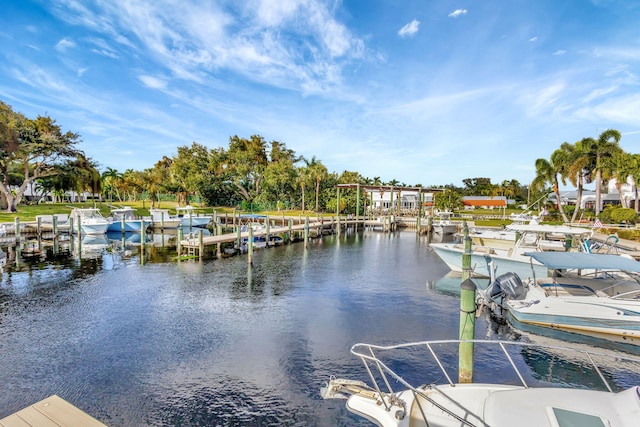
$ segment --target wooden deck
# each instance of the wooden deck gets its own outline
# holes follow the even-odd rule
[[[107,426],[64,400],[57,395],[53,395],[45,399],[0,420],[0,427],[26,427],[30,426],[47,427],[105,427]]]

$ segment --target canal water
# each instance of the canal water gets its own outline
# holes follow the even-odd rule
[[[253,268],[248,266],[246,255],[213,260],[176,262],[171,247],[148,246],[144,264],[135,241],[85,242],[80,246],[3,248],[6,263],[0,284],[0,419],[55,393],[110,426],[367,426],[372,425],[346,411],[343,400],[321,400],[319,390],[330,375],[362,380],[368,377],[362,365],[348,350],[356,343],[394,344],[412,341],[457,338],[459,326],[459,299],[456,278],[446,277],[448,269],[429,248],[426,239],[411,233],[350,232],[311,240],[307,248],[297,243],[254,252]],[[476,337],[521,337],[507,327],[479,318]]]

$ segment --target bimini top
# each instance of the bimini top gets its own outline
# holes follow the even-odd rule
[[[545,266],[550,269],[582,269],[615,270],[640,273],[640,262],[630,258],[618,255],[606,254],[597,254],[581,252],[526,252],[525,255],[531,257]]]
[[[585,228],[564,226],[560,225],[561,226],[542,224],[511,224],[506,227],[510,230],[517,231],[523,233],[527,232],[530,233],[556,233],[568,235],[579,235],[592,234],[593,230]]]

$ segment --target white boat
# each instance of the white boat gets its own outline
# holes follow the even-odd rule
[[[141,232],[144,227],[145,231],[151,224],[151,219],[137,219],[135,215],[135,210],[132,208],[127,206],[122,208],[115,208],[111,210],[111,219],[112,221],[108,228],[108,231],[121,232],[133,232],[137,233]]]
[[[451,221],[452,212],[442,211],[437,214],[438,218],[433,222],[432,226],[434,234],[445,235],[450,235],[456,233],[458,226],[457,224]]]
[[[472,274],[477,277],[494,277],[493,274],[497,275],[508,272],[514,272],[523,277],[528,277],[532,275],[532,269],[536,276],[545,276],[547,269],[538,262],[525,255],[525,252],[540,251],[551,251],[558,252],[570,250],[577,251],[582,249],[582,242],[594,232],[589,229],[563,226],[541,225],[520,225],[512,225],[512,229],[519,235],[511,248],[506,248],[483,246],[472,246],[471,260]],[[464,251],[464,244],[458,243],[433,243],[429,245],[453,272],[462,272],[462,255]]]
[[[177,207],[176,209],[177,215],[172,215],[168,209],[151,209],[149,210],[152,222],[152,227],[156,229],[165,229],[183,227],[198,227],[203,228],[207,226],[213,217],[209,215],[205,215],[195,214],[192,206],[188,205],[184,207]]]
[[[626,256],[606,254],[594,254],[581,252],[549,253],[538,252],[526,254],[552,272],[550,275],[532,277],[524,280],[513,274],[499,276],[480,294],[486,302],[497,304],[507,310],[509,317],[520,323],[547,327],[577,333],[604,337],[609,336],[613,339],[627,339],[633,343],[639,343],[640,335],[640,262]]]
[[[181,226],[182,219],[170,214],[169,210],[167,209],[151,208],[149,212],[151,216],[152,228],[157,229],[176,229]]]
[[[69,215],[70,219],[73,219],[73,228],[72,233],[78,233],[78,221],[80,224],[82,234],[105,234],[108,228],[111,223],[111,219],[103,217],[98,208],[74,208]]]
[[[619,388],[608,381],[602,371],[607,368],[637,376],[640,358],[629,355],[600,353],[594,350],[579,350],[508,341],[488,340],[450,341],[426,341],[390,346],[359,344],[352,347],[351,352],[364,363],[372,385],[356,380],[332,378],[321,390],[322,398],[347,398],[346,406],[348,410],[382,427],[449,427],[472,426],[510,427],[573,426],[626,427],[637,426],[640,413],[640,388],[636,385]],[[544,372],[544,380],[535,385],[535,376],[528,375],[524,368],[530,357],[534,359],[541,354],[551,354],[550,358],[563,359],[556,363],[549,363],[548,370],[562,365],[565,357],[585,371],[577,379],[587,377],[602,380],[602,389],[596,389],[593,385],[571,384],[561,373],[557,374],[559,384],[553,382],[554,376]],[[457,373],[451,372],[451,365],[456,365],[459,349],[471,345],[476,356],[491,361],[495,369],[483,376],[489,381],[466,383],[452,381]],[[395,371],[407,365],[385,357],[389,354],[402,353],[413,364],[422,363],[427,367],[411,373],[412,381]]]
[[[181,219],[181,222],[180,226],[185,227],[199,227],[203,228],[207,226],[212,220],[214,216],[208,215],[196,214],[193,207],[189,205],[184,206],[186,207],[176,207],[177,217]]]

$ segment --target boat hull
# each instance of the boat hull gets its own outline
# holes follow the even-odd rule
[[[144,229],[148,228],[151,224],[151,220],[126,220],[124,223],[124,229],[121,221],[115,221],[110,224],[107,231],[112,232],[129,232],[140,233],[144,226]]]
[[[471,254],[471,261],[472,275],[475,277],[491,277],[488,263],[492,262],[496,277],[507,272],[512,272],[523,278],[531,277],[535,272],[535,277],[546,277],[548,273],[546,267],[539,263],[531,261],[529,257],[524,256],[510,257],[496,253],[486,248],[483,250],[476,248]],[[445,243],[443,244],[430,244],[431,247],[447,266],[453,271],[462,273],[462,257],[464,250],[457,245]]]
[[[198,227],[205,228],[212,219],[212,217],[208,216],[186,216],[181,218],[180,227]]]

